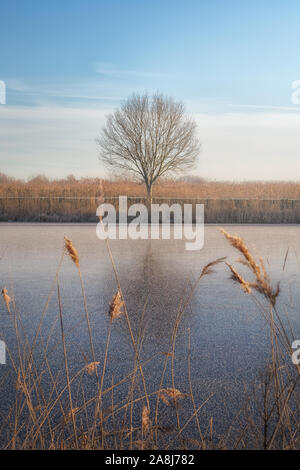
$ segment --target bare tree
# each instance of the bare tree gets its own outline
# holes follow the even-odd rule
[[[152,189],[153,185],[159,177],[192,168],[195,164],[200,151],[200,144],[196,134],[196,122],[186,115],[184,105],[160,94],[154,94],[150,99],[147,93],[142,95],[134,94],[122,104],[120,108],[108,116],[106,124],[97,140],[100,150],[100,159],[107,167],[131,174],[146,185],[148,199],[148,203],[152,203]]]

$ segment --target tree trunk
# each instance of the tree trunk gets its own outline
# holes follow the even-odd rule
[[[151,185],[147,185],[147,200],[148,218],[149,223],[151,220],[151,214],[152,196],[152,183]]]

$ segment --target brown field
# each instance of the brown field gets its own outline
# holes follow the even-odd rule
[[[205,223],[300,223],[300,182],[228,182],[206,181],[194,177],[187,180],[169,180],[161,181],[154,186],[153,194],[154,202],[159,203],[203,203],[205,207]],[[101,180],[103,185],[105,200],[117,205],[116,198],[120,195],[127,195],[129,204],[145,200],[146,194],[144,185],[128,180],[111,180],[96,178],[85,178],[77,179],[72,176],[58,180],[50,180],[43,176],[38,176],[26,181],[10,178],[0,173],[0,221],[78,222],[96,222],[96,198],[99,193],[99,187]]]
[[[274,200],[283,199],[300,199],[300,182],[228,182],[208,181],[200,180],[194,183],[192,177],[190,181],[172,180],[161,181],[154,186],[153,193],[154,197],[179,198],[220,199],[270,199]],[[121,195],[125,195],[133,197],[146,197],[146,191],[144,185],[126,179],[111,180],[96,178],[86,178],[76,179],[72,175],[64,179],[51,180],[43,176],[38,176],[26,181],[20,180],[16,180],[0,173],[0,197],[10,196],[21,197],[52,197],[65,196],[74,197],[92,197],[96,196],[101,180],[103,182],[104,192],[106,197],[112,197]]]

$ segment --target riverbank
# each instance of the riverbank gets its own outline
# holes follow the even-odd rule
[[[227,223],[250,224],[300,224],[300,199],[269,199],[195,198],[154,197],[152,203],[169,205],[180,204],[183,209],[184,204],[192,204],[194,213],[196,204],[204,204],[204,217],[205,223],[211,223],[222,224]],[[92,223],[97,221],[96,211],[97,205],[95,196],[35,196],[7,196],[0,197],[0,222],[32,222],[65,223]],[[128,196],[128,205],[141,203],[145,204],[147,200],[143,197],[132,197]],[[106,197],[105,202],[113,205],[118,212],[118,197]]]

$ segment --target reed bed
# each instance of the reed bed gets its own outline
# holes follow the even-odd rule
[[[113,204],[118,210],[118,197],[122,194],[128,196],[128,204],[146,203],[146,194],[144,186],[135,182],[126,180],[102,180],[98,178],[82,178],[77,180],[73,177],[51,181],[44,177],[36,177],[26,182],[12,179],[0,174],[0,221],[11,222],[21,221],[32,222],[96,222],[96,209],[99,204],[99,187],[105,195],[105,202]],[[196,183],[178,181],[162,181],[155,185],[153,191],[153,202],[159,204],[165,203],[170,205],[174,203],[181,204],[204,204],[205,210],[205,222],[221,224],[226,223],[255,223],[296,224],[300,223],[300,183],[262,182],[233,183],[227,182],[208,182],[204,181]]]
[[[13,292],[3,285],[2,292],[3,301],[1,306],[15,330],[15,347],[7,351],[9,363],[10,379],[14,385],[13,406],[1,416],[0,441],[2,449],[80,449],[84,450],[107,449],[300,449],[299,422],[299,385],[300,367],[291,363],[292,350],[291,345],[295,338],[290,324],[286,322],[277,306],[277,300],[280,293],[279,285],[273,286],[262,259],[254,257],[244,241],[239,236],[222,231],[229,243],[239,254],[238,262],[243,268],[243,273],[224,258],[217,259],[199,268],[199,275],[192,285],[188,286],[176,313],[168,350],[146,359],[141,356],[143,337],[147,332],[140,328],[134,333],[113,257],[107,242],[116,284],[115,293],[107,307],[108,329],[104,357],[97,357],[95,353],[94,340],[85,294],[84,284],[80,270],[80,256],[71,239],[65,238],[60,262],[49,295],[34,336],[31,340],[27,337]],[[181,321],[197,289],[201,288],[201,282],[204,277],[212,275],[221,263],[227,264],[229,274],[246,295],[250,296],[268,326],[270,333],[270,357],[266,359],[265,371],[259,374],[253,387],[253,391],[237,411],[236,417],[222,437],[215,433],[212,417],[208,427],[204,427],[201,417],[202,409],[211,398],[208,392],[206,400],[199,401],[194,392],[189,356],[186,381],[188,390],[179,390],[176,386],[174,361],[176,354],[176,339]],[[84,353],[85,366],[76,368],[71,362],[66,341],[65,322],[59,278],[62,262],[72,263],[79,276],[82,289],[85,322],[90,342],[88,351]],[[107,368],[108,354],[115,325],[122,320],[123,327],[127,329],[132,351],[132,370],[115,383],[113,376],[107,379]],[[60,340],[55,339],[63,357],[63,369],[59,370],[50,366],[49,336],[47,342],[41,335],[42,325],[48,310],[50,299],[57,296],[59,311],[55,322],[59,322]],[[152,361],[163,361],[162,373],[159,385],[156,390],[149,392],[149,377],[144,373],[145,367]],[[89,396],[85,385],[87,379],[94,381],[93,394]],[[183,401],[190,415],[182,415],[180,405]],[[190,435],[191,425],[198,436]],[[142,322],[147,306],[140,315]]]
[[[223,199],[185,199],[153,197],[153,204],[180,204],[183,212],[183,204],[191,204],[195,215],[196,204],[203,204],[205,223],[222,224],[234,223],[239,224],[300,224],[300,200],[287,200]],[[92,198],[68,197],[50,197],[42,197],[18,198],[0,197],[0,222],[15,222],[80,223],[96,223],[97,196]],[[140,203],[147,204],[146,198],[128,197],[128,207],[133,204]],[[113,205],[118,213],[118,198],[106,196],[104,201]]]
[[[241,182],[209,181],[195,177],[172,180],[160,180],[153,188],[153,196],[159,198],[220,199],[292,200],[300,200],[300,182],[282,182],[278,181],[272,182],[249,181]],[[103,189],[106,197],[117,197],[122,194],[131,197],[146,198],[146,191],[144,185],[130,180],[120,178],[116,179],[82,178],[77,179],[71,175],[67,178],[52,180],[44,176],[36,176],[27,181],[15,179],[0,173],[0,197],[12,196],[21,198],[22,197],[79,197],[96,197],[99,190],[99,184],[103,183]]]

